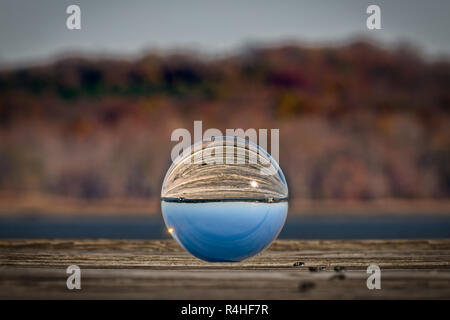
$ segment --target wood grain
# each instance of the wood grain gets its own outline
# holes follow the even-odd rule
[[[396,240],[342,241],[276,241],[268,250],[257,256],[240,263],[207,263],[192,257],[171,240],[152,241],[122,240],[16,240],[0,241],[0,299],[7,299],[381,299],[450,299],[450,239],[444,240]],[[66,268],[74,263],[82,268],[82,289],[71,291],[66,288]],[[381,267],[381,290],[368,290],[366,286],[366,267],[372,263]]]

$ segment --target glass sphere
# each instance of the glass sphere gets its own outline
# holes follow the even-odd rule
[[[227,262],[240,261],[250,257],[267,248],[280,232],[284,225],[288,209],[288,187],[282,171],[274,159],[262,148],[246,140],[234,137],[216,137],[195,144],[188,148],[173,162],[164,179],[161,195],[161,207],[165,223],[170,234],[181,246],[193,255],[201,259],[212,262]]]

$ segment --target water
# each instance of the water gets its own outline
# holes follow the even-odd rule
[[[282,239],[301,239],[306,240],[337,239],[415,239],[450,238],[450,217],[433,215],[431,211],[427,216],[416,216],[405,213],[397,217],[338,217],[328,213],[329,218],[321,217],[300,217],[294,214],[288,217],[284,227],[277,238]],[[0,238],[4,239],[11,238],[17,238],[24,239],[28,238],[45,239],[51,238],[74,239],[167,239],[171,237],[168,232],[162,217],[155,215],[144,218],[124,214],[123,216],[116,218],[107,218],[61,219],[56,218],[50,219],[35,219],[31,218],[15,219],[0,219]]]
[[[162,201],[161,205],[166,226],[176,241],[191,254],[201,259],[212,262],[217,261],[240,261],[263,251],[278,236],[284,224],[287,215],[288,205],[286,201],[269,203],[265,202],[240,201],[220,202],[172,202]]]

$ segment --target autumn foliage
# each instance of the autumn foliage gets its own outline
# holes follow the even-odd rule
[[[304,199],[448,198],[450,193],[450,63],[446,60],[428,61],[409,48],[386,50],[365,42],[357,42],[340,47],[310,48],[295,46],[270,47],[250,49],[232,56],[212,59],[193,53],[165,55],[149,54],[138,60],[68,58],[47,65],[0,71],[0,194],[47,194],[89,199],[120,197],[145,198],[158,198],[163,177],[170,164],[170,151],[175,143],[170,141],[171,130],[182,127],[192,130],[193,120],[203,120],[203,128],[257,128],[280,128],[280,164],[288,180],[291,198]]]

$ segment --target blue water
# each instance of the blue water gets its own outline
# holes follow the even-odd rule
[[[288,205],[286,201],[273,203],[244,201],[226,202],[203,202],[199,203],[183,202],[170,202],[162,201],[161,207],[167,228],[178,243],[194,256],[207,261],[240,261],[250,257],[260,252],[269,246],[272,241],[277,237],[283,227],[287,215]]]

